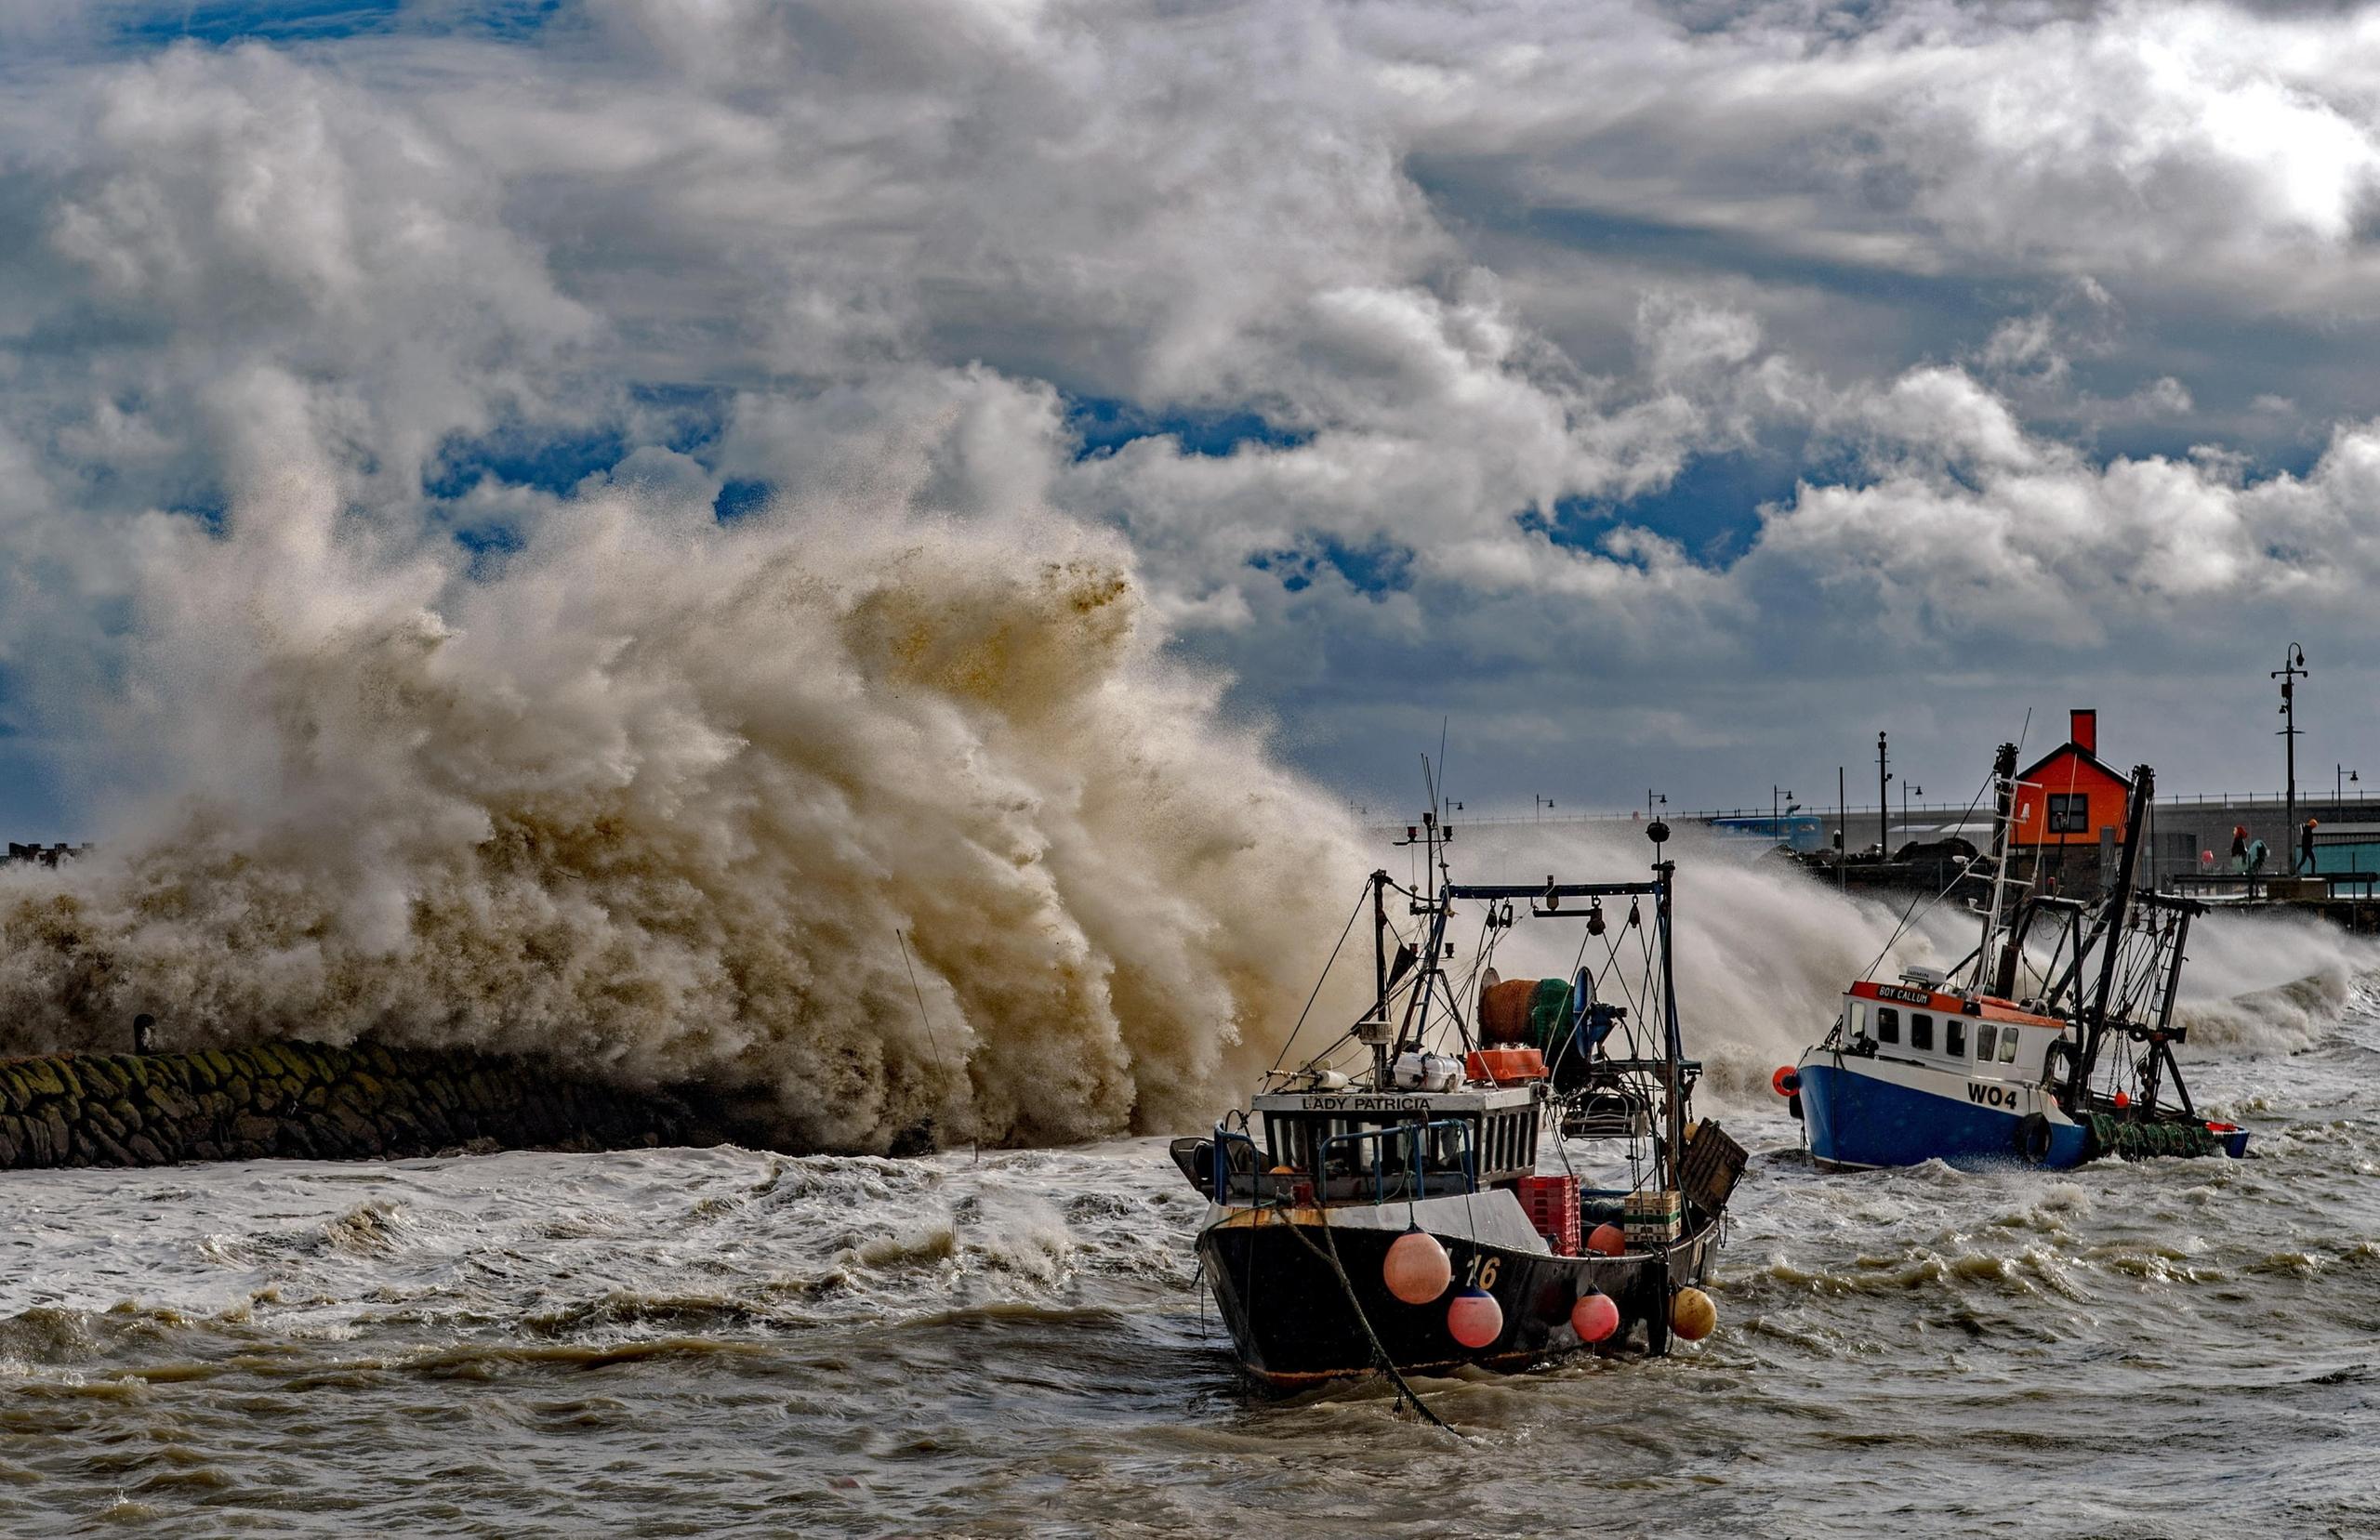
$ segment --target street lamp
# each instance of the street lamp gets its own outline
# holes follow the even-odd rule
[[[1665,794],[1658,796],[1652,788],[1648,788],[1646,796],[1646,814],[1648,819],[1652,818],[1656,803],[1665,806],[1667,801]]]
[[[2294,687],[2297,678],[2309,677],[2302,647],[2292,641],[2284,653],[2284,670],[2271,671],[2269,678],[2280,680],[2282,704],[2279,710],[2285,719],[2285,727],[2277,735],[2284,736],[2286,746],[2286,800],[2285,827],[2293,837],[2296,830],[2294,769],[2294,740],[2298,733],[2294,722]]]
[[[1533,793],[1533,796],[1536,806],[1536,817],[1538,822],[1541,822],[1543,811],[1555,806],[1554,800]]]
[[[1877,740],[1877,759],[1879,777],[1880,856],[1888,861],[1890,856],[1889,801],[1889,785],[1892,779],[1889,770],[1887,733],[1880,730]]]
[[[2360,771],[2346,769],[2343,765],[2338,765],[2334,771],[2334,799],[2343,799],[2343,785],[2340,776],[2344,776],[2344,783],[2360,783]]]

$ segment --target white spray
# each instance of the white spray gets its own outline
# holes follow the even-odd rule
[[[757,1098],[799,1143],[880,1151],[907,1134],[1039,1142],[1190,1124],[1236,1093],[1294,1017],[1366,863],[1333,802],[1271,765],[1257,737],[1219,718],[1216,685],[1164,663],[1126,551],[1105,534],[1034,512],[936,523],[885,509],[783,509],[721,528],[703,502],[607,490],[563,504],[497,572],[464,576],[452,555],[377,548],[344,533],[320,482],[301,477],[244,507],[228,539],[159,525],[144,587],[144,660],[117,741],[152,746],[160,787],[114,821],[102,859],[75,871],[0,878],[0,1046],[121,1046],[133,1012],[154,1012],[179,1046],[284,1034],[541,1053],[630,1085],[704,1081]],[[906,932],[924,989],[923,1021],[898,949]]]

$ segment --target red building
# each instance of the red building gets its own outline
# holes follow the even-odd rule
[[[2020,773],[2012,840],[2016,847],[2098,846],[2106,830],[2119,845],[2122,841],[2130,781],[2096,757],[2096,710],[2076,709],[2070,713],[2069,741]]]

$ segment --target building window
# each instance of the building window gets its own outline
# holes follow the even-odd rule
[[[1931,1051],[1933,1046],[1933,1017],[1924,1013],[1912,1013],[1910,1021],[1910,1045],[1913,1049]]]
[[[1998,1028],[1990,1022],[1978,1025],[1977,1059],[1980,1062],[1990,1062],[1995,1054]]]
[[[1875,1013],[1876,1039],[1879,1043],[1898,1044],[1898,1015],[1896,1009],[1889,1007],[1878,1007]]]
[[[2047,799],[2047,831],[2052,834],[2081,834],[2089,832],[2090,821],[2089,798],[2087,794],[2052,794]]]

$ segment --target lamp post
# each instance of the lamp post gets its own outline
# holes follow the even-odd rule
[[[1912,795],[1923,797],[1923,786],[1913,786],[1904,779],[1901,783],[1905,830],[1911,826],[1910,813],[1910,799]]]
[[[2296,837],[2294,765],[2294,740],[2298,733],[2294,722],[2294,687],[2297,678],[2309,676],[2302,648],[2293,641],[2285,651],[2283,670],[2271,672],[2269,677],[2281,681],[2281,704],[2278,712],[2285,717],[2285,727],[2277,734],[2284,737],[2286,745],[2285,839],[2293,840]]]
[[[1652,817],[1656,804],[1665,806],[1667,799],[1665,795],[1657,796],[1652,788],[1648,788],[1646,796],[1646,812],[1648,820]]]
[[[2360,771],[2348,770],[2342,765],[2336,766],[2334,772],[2334,800],[2343,800],[2343,783],[2360,783]]]
[[[1536,821],[1541,823],[1543,811],[1555,806],[1554,800],[1540,795],[1532,794],[1536,806]]]
[[[1889,860],[1889,783],[1887,733],[1880,730],[1877,741],[1877,754],[1879,776],[1880,836],[1880,859]]]

